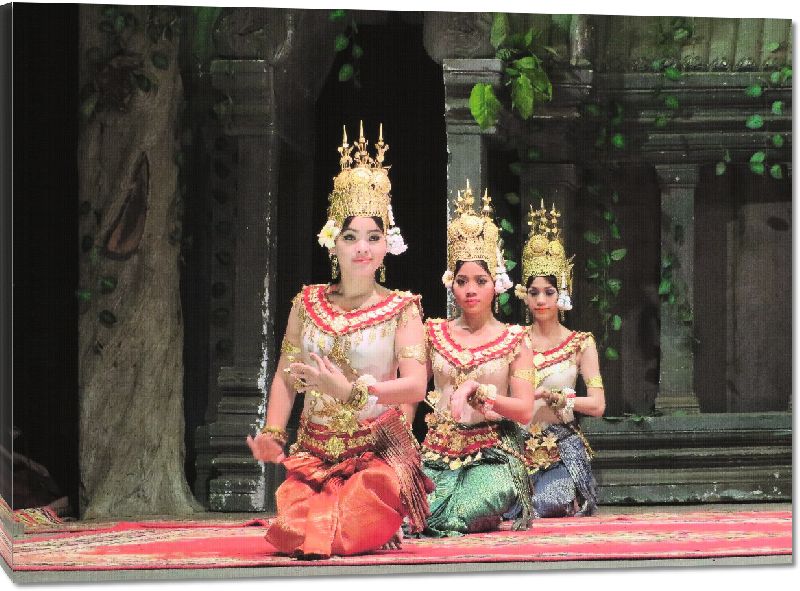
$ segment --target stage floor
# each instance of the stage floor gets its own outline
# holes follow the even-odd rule
[[[13,579],[19,583],[136,580],[210,579],[297,576],[536,571],[641,567],[775,565],[792,564],[792,508],[790,503],[725,504],[636,506],[601,506],[595,517],[537,520],[529,532],[508,532],[508,524],[500,531],[439,540],[405,540],[403,549],[355,557],[336,558],[326,561],[302,562],[272,555],[263,537],[270,515],[237,513],[203,513],[190,516],[131,516],[126,519],[71,521],[60,524],[27,524],[15,523]]]

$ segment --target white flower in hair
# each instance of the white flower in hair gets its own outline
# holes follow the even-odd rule
[[[335,241],[340,232],[340,228],[337,227],[335,220],[329,219],[318,235],[318,243],[325,248],[333,248],[335,245]]]
[[[520,299],[524,299],[527,293],[527,291],[522,284],[517,284],[514,291],[515,295]]]
[[[395,224],[395,222],[393,214],[393,210],[391,204],[388,207],[388,214],[389,224],[392,228]]]
[[[448,270],[443,274],[442,278],[442,282],[447,289],[451,289],[453,284],[453,275],[452,271]]]
[[[402,236],[398,227],[391,227],[387,233],[387,252],[390,254],[397,255],[407,251],[407,246]]]
[[[513,284],[505,272],[501,273],[498,273],[497,277],[495,281],[495,293],[500,294],[506,292],[509,288],[513,287]]]

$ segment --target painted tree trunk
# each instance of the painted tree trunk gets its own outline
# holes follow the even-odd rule
[[[94,93],[84,104],[84,121],[78,148],[81,212],[79,223],[81,240],[79,297],[82,301],[79,322],[80,471],[80,506],[82,518],[94,518],[126,515],[185,514],[203,510],[193,499],[184,474],[183,364],[183,331],[179,293],[179,201],[177,157],[180,148],[177,135],[182,86],[178,65],[178,39],[167,30],[175,9],[140,6],[118,7],[128,13],[116,13],[101,5],[81,5],[81,85],[94,84]],[[121,44],[125,50],[122,56],[115,48]]]

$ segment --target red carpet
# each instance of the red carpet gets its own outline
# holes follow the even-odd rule
[[[739,556],[792,555],[792,514],[787,512],[726,512],[658,513],[540,520],[527,532],[502,531],[445,539],[405,539],[402,550],[382,551],[368,555],[330,559],[325,565],[358,566],[362,565],[556,561],[730,557]],[[13,569],[21,571],[208,568],[320,565],[320,562],[304,562],[270,554],[272,549],[264,539],[266,521],[255,520],[246,522],[162,522],[120,523],[104,529],[86,529],[86,525],[78,523],[51,526],[13,543]]]

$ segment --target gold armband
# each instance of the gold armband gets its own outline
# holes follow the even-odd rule
[[[301,352],[301,349],[293,345],[288,339],[284,338],[281,345],[281,354],[287,354],[287,360],[289,363],[293,363],[295,359],[295,356]]]
[[[527,381],[535,385],[536,385],[537,374],[537,370],[534,368],[528,368],[514,371],[511,375],[511,377],[516,377]]]
[[[397,352],[397,359],[409,358],[414,359],[425,366],[427,361],[427,357],[424,344],[417,344],[404,347]]]
[[[588,379],[584,378],[584,381],[587,388],[597,388],[604,389],[602,378],[599,374],[596,376]]]
[[[265,435],[270,437],[282,445],[285,445],[288,439],[287,431],[283,428],[275,426],[270,426],[266,425],[262,427],[260,432]]]

